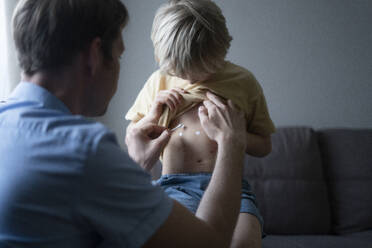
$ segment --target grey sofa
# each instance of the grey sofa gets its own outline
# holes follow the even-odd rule
[[[264,230],[267,235],[263,241],[263,247],[288,248],[306,248],[310,247],[323,248],[354,248],[358,247],[372,248],[372,129],[332,129],[314,130],[308,127],[282,127],[272,136],[273,150],[271,154],[264,158],[246,157],[244,177],[250,182],[257,196],[257,201],[265,221]]]

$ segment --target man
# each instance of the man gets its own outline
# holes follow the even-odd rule
[[[169,199],[160,188],[152,186],[149,175],[137,165],[120,149],[113,134],[102,125],[88,120],[82,116],[98,116],[103,114],[116,90],[120,66],[119,59],[124,50],[121,33],[128,19],[127,9],[119,0],[22,0],[18,5],[13,16],[13,31],[20,65],[23,71],[22,80],[6,102],[0,106],[0,247],[203,247],[229,247],[239,210],[241,182],[245,142],[240,140],[245,124],[244,115],[229,102],[225,104],[215,95],[200,108],[199,117],[206,134],[218,144],[218,155],[211,182],[200,204],[195,216],[177,202]],[[169,131],[153,124],[144,119],[132,128],[127,138],[128,150],[131,158],[144,167],[151,167],[169,138]]]

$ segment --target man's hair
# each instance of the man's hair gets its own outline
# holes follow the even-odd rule
[[[156,57],[161,71],[167,74],[172,75],[186,79],[202,79],[215,72],[222,67],[226,55],[232,39],[226,26],[226,22],[221,10],[215,3],[209,0],[172,0],[158,8],[153,23],[151,38],[153,42]]]
[[[20,66],[26,74],[31,75],[40,70],[54,70],[71,64],[78,53],[85,50],[93,39],[97,37],[101,38],[102,42],[102,51],[105,59],[112,60],[112,46],[113,42],[120,34],[120,27],[126,24],[128,20],[128,12],[125,6],[118,0],[21,0],[14,11],[13,18],[13,36],[18,56]]]

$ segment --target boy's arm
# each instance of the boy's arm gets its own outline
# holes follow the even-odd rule
[[[252,156],[259,157],[263,157],[267,155],[271,152],[272,148],[271,139],[271,135],[267,136],[257,135],[258,134],[248,133],[247,131],[246,136],[247,143],[246,152],[247,154]]]

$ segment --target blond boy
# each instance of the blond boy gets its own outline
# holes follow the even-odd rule
[[[203,130],[201,121],[198,116],[198,111],[205,112],[203,105],[210,104],[206,96],[213,98],[211,92],[225,99],[231,99],[240,109],[244,111],[247,123],[245,138],[247,142],[246,153],[253,156],[260,157],[267,155],[271,150],[271,140],[270,135],[276,130],[270,118],[261,86],[249,71],[226,60],[225,58],[232,39],[227,29],[225,19],[220,9],[214,2],[207,0],[176,0],[165,4],[158,9],[154,20],[151,37],[154,45],[155,57],[160,69],[152,74],[139,94],[134,104],[125,117],[135,123],[145,118],[173,130],[172,135],[162,154],[162,177],[154,183],[160,185],[170,197],[176,199],[195,213],[201,198],[210,180],[215,163],[218,147]],[[255,197],[247,181],[243,180],[241,211],[232,241],[233,246],[240,246],[259,247],[261,243],[261,233],[263,221],[256,205]],[[246,229],[255,230],[251,236],[246,235]]]

